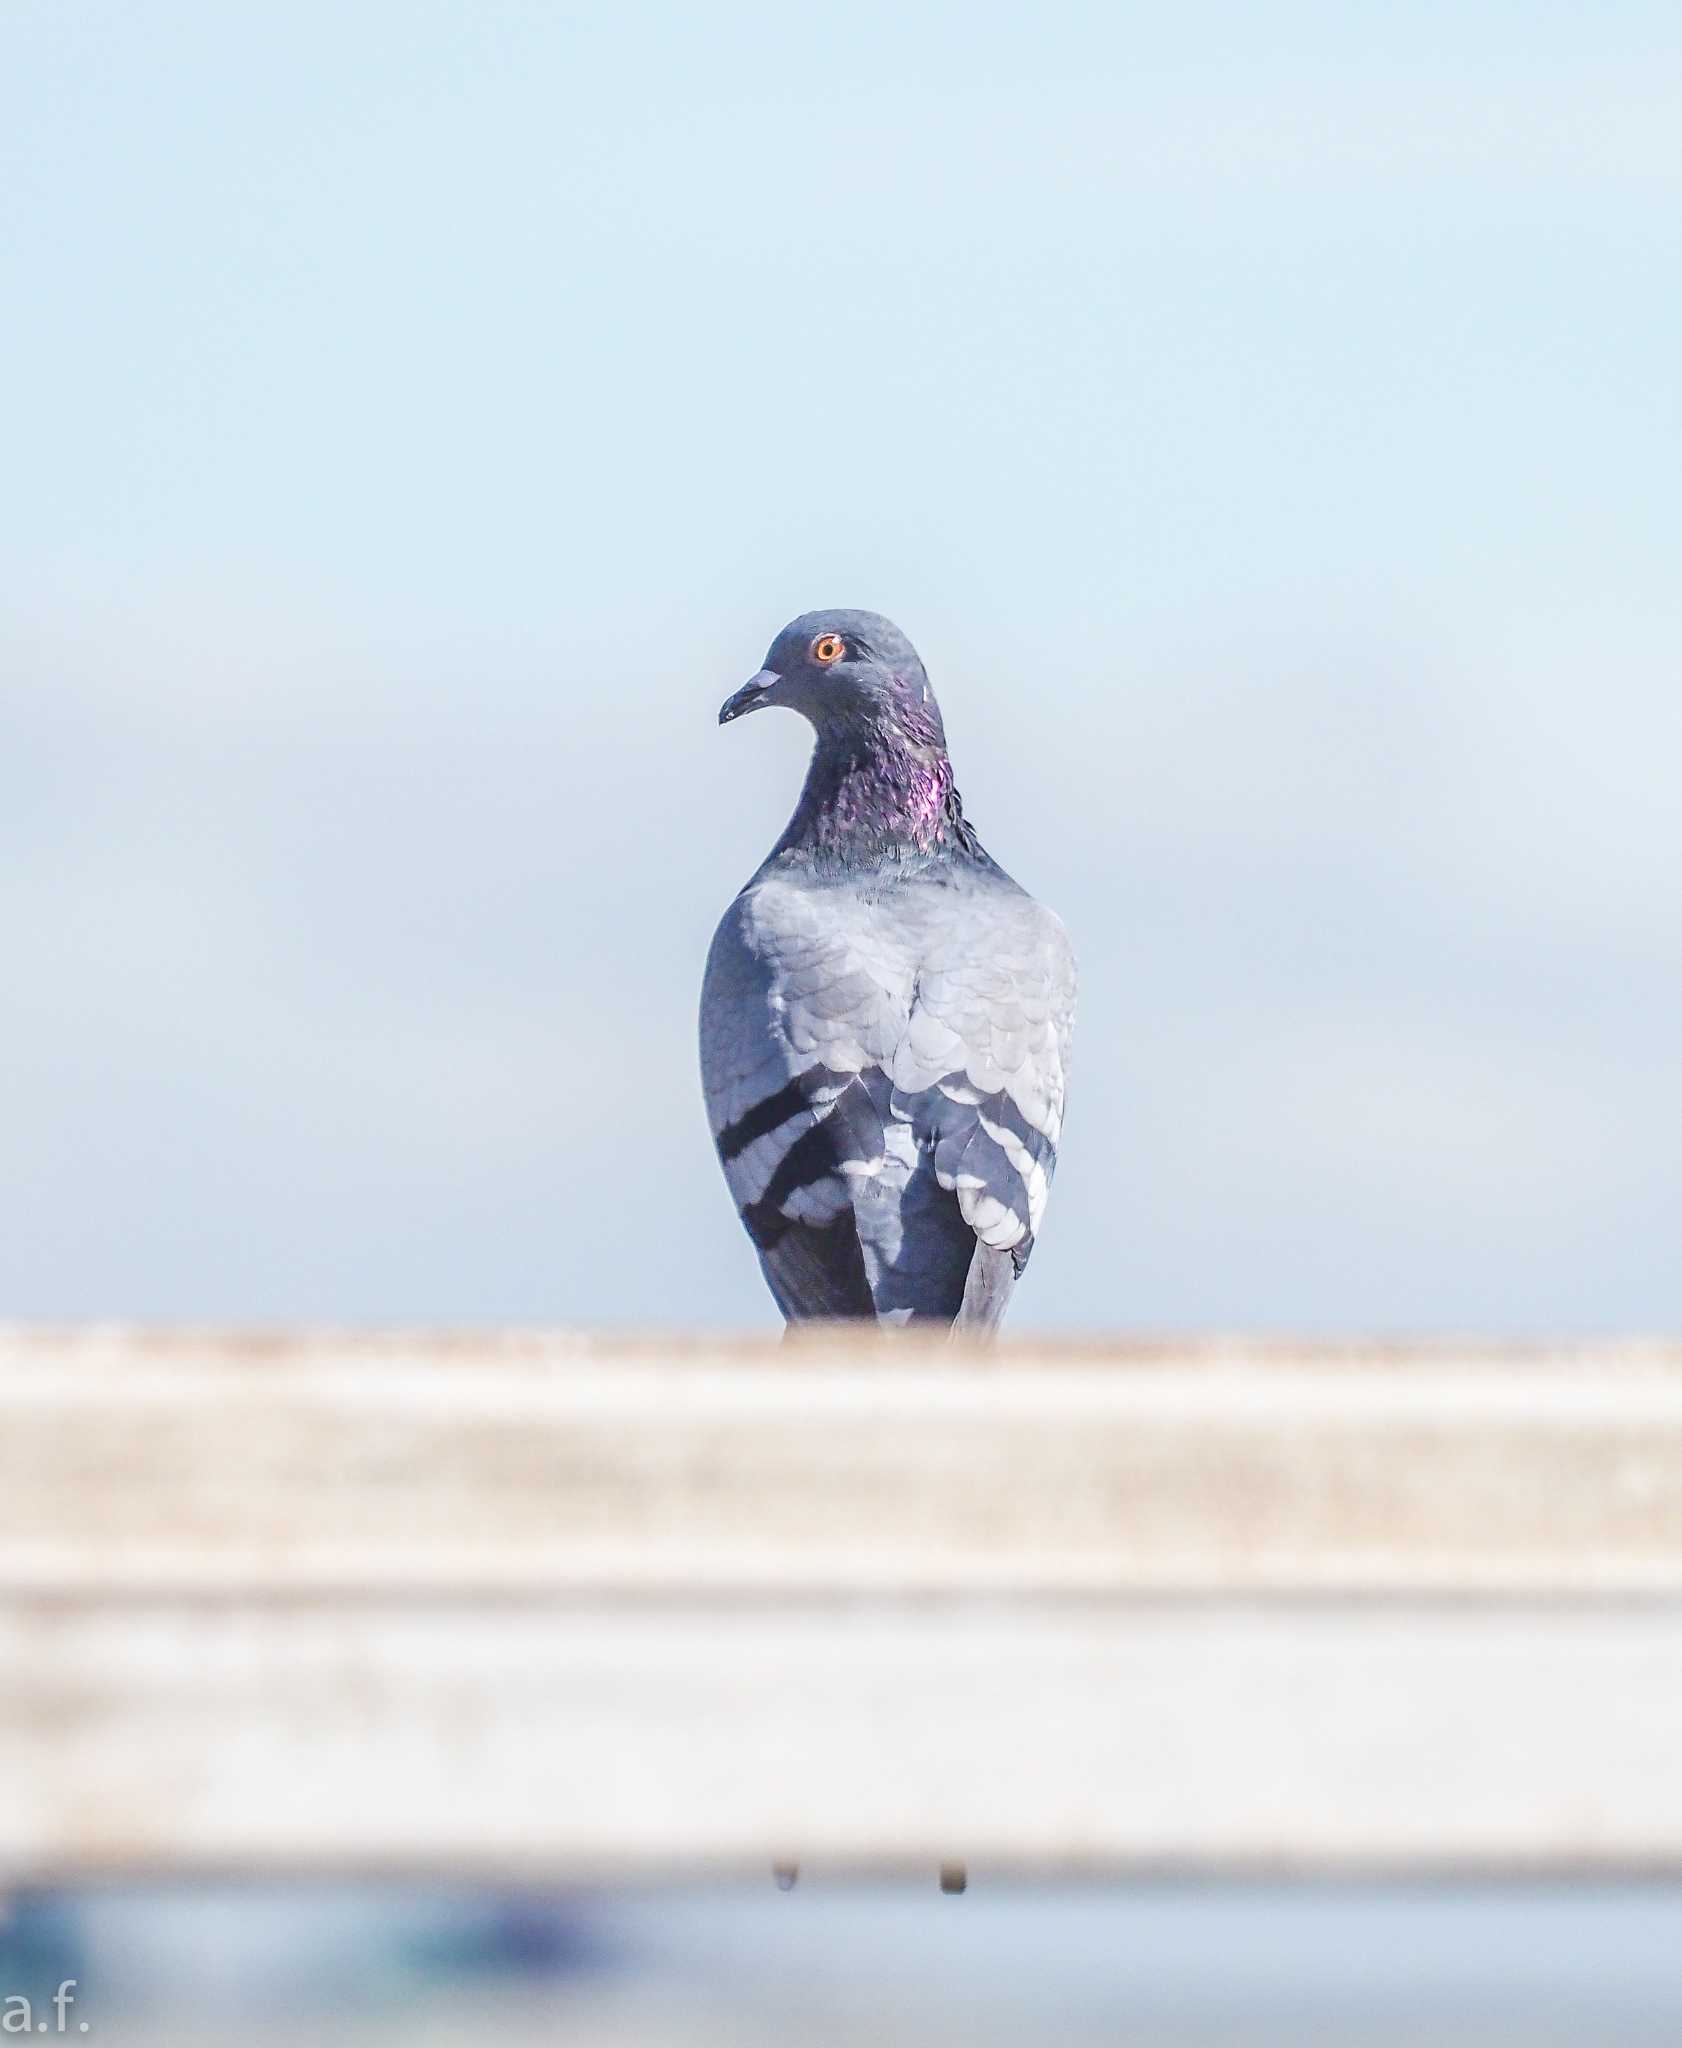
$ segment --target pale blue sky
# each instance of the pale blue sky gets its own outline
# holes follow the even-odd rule
[[[711,925],[792,807],[806,736],[792,718],[716,732],[712,716],[788,615],[832,602],[889,611],[920,646],[941,696],[969,809],[998,857],[1068,917],[1086,976],[1065,1162],[1016,1325],[1621,1328],[1682,1324],[1682,581],[1682,15],[1672,6],[885,7],[126,6],[7,0],[0,10],[0,363],[7,399],[0,515],[0,917],[13,984],[0,1013],[0,1314],[767,1322],[772,1311],[710,1155],[694,1073],[694,994]]]

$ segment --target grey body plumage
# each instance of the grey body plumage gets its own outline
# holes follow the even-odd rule
[[[789,1322],[841,1317],[990,1329],[998,1324],[1039,1229],[1059,1145],[1075,990],[1074,962],[1063,926],[989,858],[961,810],[938,708],[915,650],[889,621],[867,612],[804,614],[777,636],[762,670],[721,709],[721,724],[770,703],[802,711],[818,733],[811,766],[788,830],[724,915],[709,953],[701,1005],[702,1081],[720,1160],[774,1296]]]

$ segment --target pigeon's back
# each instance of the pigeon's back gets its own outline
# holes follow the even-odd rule
[[[784,860],[761,872],[725,913],[709,955],[702,1005],[703,1086],[721,1161],[773,1293],[789,1320],[858,1316],[988,1327],[998,1322],[1038,1232],[1057,1156],[1074,1001],[1074,961],[1061,923],[989,863],[933,864],[886,876],[823,875]]]

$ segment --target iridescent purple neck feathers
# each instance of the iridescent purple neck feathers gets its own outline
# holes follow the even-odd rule
[[[834,726],[820,734],[796,810],[774,854],[802,853],[847,865],[957,853],[980,854],[979,844],[963,813],[937,707],[926,683],[920,678],[895,691],[891,705],[875,717]]]

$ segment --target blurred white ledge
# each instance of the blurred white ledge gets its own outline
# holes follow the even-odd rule
[[[796,1347],[682,1338],[0,1331],[0,1871],[26,1877],[111,1871],[444,1870],[656,1873],[798,1855],[874,1867],[960,1856],[1026,1868],[1682,1870],[1682,1350],[1657,1344],[1537,1348],[1259,1345],[1007,1346],[988,1355],[838,1336]]]

